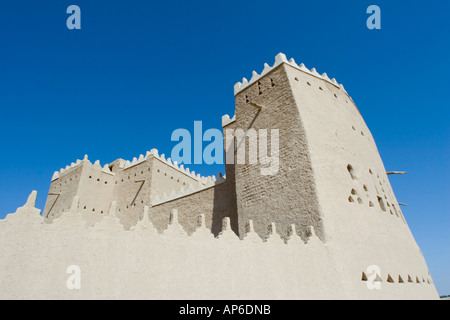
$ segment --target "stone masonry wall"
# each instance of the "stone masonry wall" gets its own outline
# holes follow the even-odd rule
[[[318,205],[310,158],[308,152],[308,144],[303,125],[299,118],[299,115],[286,73],[284,63],[236,95],[236,121],[233,127],[245,130],[251,129],[279,129],[279,171],[274,175],[261,175],[260,170],[260,165],[244,164],[235,164],[235,171],[237,202],[240,234],[244,232],[245,225],[250,218],[254,221],[256,232],[264,238],[267,234],[267,225],[272,221],[276,222],[283,237],[287,237],[288,227],[293,222],[302,238],[307,238],[309,229],[312,225],[320,238],[324,237],[321,214]],[[261,109],[255,108],[253,104],[260,105]],[[270,139],[267,147],[270,153]],[[246,148],[248,155],[248,144]]]

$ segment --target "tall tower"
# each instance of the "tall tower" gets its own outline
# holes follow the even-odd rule
[[[254,72],[250,81],[235,84],[236,112],[235,121],[225,125],[244,129],[279,129],[279,171],[273,175],[260,175],[260,165],[236,164],[234,168],[237,202],[239,233],[243,235],[246,222],[250,219],[254,221],[255,231],[264,238],[267,233],[266,226],[273,220],[277,225],[277,232],[284,238],[288,238],[288,226],[295,223],[297,231],[302,238],[307,238],[311,225],[322,241],[328,244],[330,260],[341,272],[339,279],[350,295],[361,293],[361,298],[376,296],[376,292],[367,293],[366,281],[372,268],[379,270],[380,281],[397,284],[414,283],[418,285],[432,281],[425,261],[420,250],[411,233],[394,194],[374,140],[358,109],[342,85],[331,79],[325,73],[321,75],[314,69],[309,70],[303,64],[299,66],[293,59],[289,60],[281,53],[276,56],[273,67],[266,64],[261,75]],[[400,298],[405,287],[391,288]],[[437,297],[434,285],[426,295]]]
[[[245,78],[242,84],[238,83],[235,87],[236,110],[235,121],[231,124],[234,129],[241,129],[245,131],[253,129],[258,133],[262,130],[267,130],[268,134],[267,142],[271,141],[270,133],[278,129],[279,137],[279,167],[276,173],[269,175],[262,175],[261,168],[266,167],[259,163],[258,165],[247,163],[243,164],[235,163],[235,172],[239,233],[245,234],[245,225],[248,220],[253,220],[255,224],[255,231],[263,237],[267,235],[267,226],[274,221],[278,227],[277,231],[286,239],[289,225],[295,224],[297,230],[304,239],[308,238],[310,227],[313,226],[318,236],[324,239],[323,213],[320,209],[309,147],[310,146],[299,106],[295,96],[294,79],[290,78],[288,74],[293,68],[281,53],[276,58],[274,66],[270,67],[266,64],[263,72],[259,76],[255,71],[249,83]],[[241,148],[245,145],[247,156],[250,152],[250,141],[236,141]],[[229,126],[224,126],[225,131]]]

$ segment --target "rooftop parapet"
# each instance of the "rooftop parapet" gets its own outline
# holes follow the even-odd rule
[[[79,160],[79,159],[74,163],[72,162],[70,166],[66,166],[65,168],[61,168],[59,171],[55,171],[52,178],[52,182],[62,176],[70,170],[81,165],[82,163],[86,162],[90,163],[86,154],[83,159],[84,160]]]
[[[159,151],[154,148],[147,152],[145,156],[141,154],[138,158],[134,157],[132,161],[125,161],[122,169],[127,169],[139,164],[145,161],[151,157],[158,159],[178,171],[187,175],[201,183],[203,185],[207,184],[209,180],[214,179],[215,181],[215,176],[209,177],[205,177],[195,173],[195,171],[190,171],[190,169],[183,166],[185,165],[178,165],[178,163],[170,158],[166,159],[165,154],[159,155]]]
[[[297,65],[294,59],[287,60],[286,55],[281,53],[275,56],[275,62],[273,66],[270,66],[265,62],[263,71],[259,74],[255,71],[252,72],[252,77],[249,82],[246,78],[242,78],[242,82],[237,82],[234,87],[234,95],[237,95],[238,93],[257,81],[272,70],[282,64],[285,63],[299,70],[309,74],[315,77],[326,81],[335,86],[340,88],[345,91],[343,85],[338,83],[335,78],[330,79],[326,73],[323,73],[321,76],[314,67],[310,70],[306,68],[304,64]],[[222,117],[222,122],[224,119]]]
[[[205,224],[205,216],[202,214],[197,217],[197,229],[189,236],[179,222],[179,213],[177,209],[172,209],[167,228],[161,233],[157,232],[150,219],[148,206],[143,207],[143,218],[133,227],[129,231],[125,231],[116,213],[117,207],[117,202],[112,200],[108,214],[102,216],[102,219],[92,227],[86,229],[86,231],[91,232],[110,234],[113,232],[120,232],[126,235],[135,232],[145,233],[152,235],[167,237],[188,237],[190,236],[204,238],[205,240],[214,239],[212,232]],[[248,243],[257,243],[261,244],[265,243],[282,245],[286,244],[307,246],[324,243],[317,236],[313,226],[309,226],[310,231],[306,241],[303,241],[296,232],[295,225],[291,225],[289,229],[289,237],[286,241],[282,240],[277,231],[276,224],[273,222],[268,225],[269,234],[267,238],[263,239],[254,231],[253,223],[252,219],[247,221],[246,232],[241,240],[231,229],[231,221],[229,217],[225,217],[222,221],[222,227],[220,232],[216,239],[228,241]],[[17,224],[25,225],[45,226],[40,215],[40,210],[35,208],[37,192],[33,191],[28,198],[26,204],[22,207],[18,208],[16,212],[7,216],[5,220],[9,223],[13,223],[17,220]],[[70,227],[77,231],[81,227],[86,227],[85,223],[77,209],[79,202],[79,196],[74,196],[70,210],[65,212],[53,222],[55,228],[52,229],[64,227],[66,231],[70,231]]]
[[[236,120],[236,116],[234,115],[231,119],[230,116],[228,114],[224,114],[226,115],[222,116],[222,127],[224,127],[228,125]]]
[[[83,164],[90,164],[97,168],[103,172],[108,174],[115,175],[115,174],[111,172],[108,165],[106,163],[102,168],[99,160],[95,161],[93,165],[88,159],[88,155],[85,155],[83,159],[84,160],[76,160],[76,163],[72,162],[70,166],[66,166],[65,168],[61,168],[60,171],[55,171],[52,177],[52,183],[55,179],[56,180],[67,173],[74,168],[76,168]]]
[[[178,163],[170,158],[166,159],[164,154],[159,155],[158,150],[154,148],[147,152],[145,156],[142,153],[138,158],[134,157],[132,161],[128,161],[122,160],[118,167],[125,170],[141,163],[152,157],[156,158],[163,162],[169,166],[189,176],[204,185],[208,183],[208,179],[212,179],[214,177],[205,177],[195,173],[195,171],[190,171],[189,168],[185,168],[184,165],[178,165]],[[68,172],[70,170],[79,166],[84,163],[92,164],[88,159],[86,154],[83,160],[78,160],[74,163],[71,163],[71,165],[54,172],[52,179],[52,182]],[[115,175],[110,169],[108,164],[105,164],[102,168],[99,160],[96,160],[93,165],[103,172],[108,174]]]

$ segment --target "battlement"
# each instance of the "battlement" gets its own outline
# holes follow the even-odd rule
[[[236,121],[236,115],[234,115],[231,119],[230,116],[227,114],[226,114],[222,116],[222,127],[224,127]]]
[[[191,178],[196,180],[203,185],[209,184],[210,180],[215,180],[215,176],[208,176],[206,177],[196,173],[183,165],[178,165],[178,163],[170,158],[165,159],[165,154],[159,155],[159,150],[154,148],[146,152],[145,157],[142,153],[139,157],[134,157],[132,161],[126,160],[121,160],[119,166],[120,169],[126,170],[138,165],[144,162],[152,157],[159,160],[165,164],[190,177]],[[84,164],[92,164],[88,159],[88,155],[84,156],[83,160],[77,160],[64,168],[62,168],[58,171],[55,171],[53,175],[51,180],[52,182],[63,176],[69,172],[73,169],[79,167]],[[110,169],[109,164],[105,164],[102,168],[98,159],[93,165],[99,169],[103,172],[108,174],[115,175]]]
[[[376,275],[381,286],[379,291],[366,288],[373,274],[366,270],[366,264],[353,261],[344,269],[350,276],[342,276],[342,271],[336,263],[336,256],[330,259],[330,252],[340,252],[335,241],[324,242],[316,235],[314,227],[310,226],[306,240],[298,236],[295,225],[289,225],[289,238],[283,239],[277,231],[277,223],[272,222],[267,225],[268,234],[264,238],[254,231],[252,220],[247,220],[245,234],[240,237],[232,230],[229,216],[222,219],[221,232],[215,236],[205,223],[205,217],[202,213],[194,217],[196,229],[188,231],[180,221],[185,212],[174,209],[166,217],[168,222],[163,230],[158,230],[154,224],[155,218],[147,206],[142,208],[143,216],[132,229],[126,231],[116,215],[116,206],[113,200],[110,210],[94,226],[88,225],[77,208],[78,197],[74,197],[71,210],[65,212],[50,224],[45,223],[34,205],[37,192],[33,192],[26,204],[0,222],[0,242],[3,256],[0,280],[4,289],[0,291],[0,298],[10,298],[14,295],[28,299],[74,298],[89,299],[110,298],[171,299],[231,299],[239,296],[248,299],[268,299],[273,297],[287,299],[334,299],[338,298],[379,299],[395,299],[402,295],[407,298],[437,298],[433,280],[426,268],[416,264],[406,263],[398,266],[390,260]],[[76,266],[82,271],[82,285],[79,291],[69,290],[63,284],[67,283],[67,270],[69,266]],[[38,282],[32,276],[40,271]]]
[[[256,82],[261,78],[277,67],[284,63],[289,65],[299,70],[322,80],[326,81],[331,84],[339,88],[340,88],[346,92],[343,85],[338,83],[335,78],[330,79],[326,73],[324,73],[321,75],[317,72],[315,68],[310,69],[306,68],[304,64],[297,65],[294,59],[287,60],[286,55],[281,53],[275,56],[275,62],[273,66],[270,66],[265,62],[263,71],[259,74],[255,71],[252,72],[252,77],[249,82],[244,76],[241,82],[237,82],[234,87],[234,95],[236,95],[243,90],[252,84]],[[229,115],[228,118],[229,121]]]
[[[313,242],[322,243],[316,234],[313,226],[309,226],[309,238],[304,242],[297,234],[295,225],[290,225],[289,230],[289,239],[283,240],[277,232],[276,223],[272,222],[267,226],[268,236],[264,238],[260,237],[254,230],[252,220],[248,220],[245,234],[242,238],[232,231],[229,217],[222,218],[222,231],[215,237],[205,224],[205,216],[202,214],[198,215],[195,223],[197,227],[192,233],[188,233],[179,222],[178,218],[179,214],[178,209],[172,209],[169,218],[169,222],[167,228],[160,233],[152,223],[148,206],[144,206],[142,218],[129,230],[125,230],[116,214],[117,206],[116,200],[111,202],[109,212],[101,217],[102,218],[92,226],[84,219],[79,209],[78,211],[79,200],[78,195],[74,197],[70,210],[65,211],[50,224],[45,224],[39,210],[35,208],[37,192],[33,191],[29,197],[25,206],[21,207],[14,213],[8,214],[4,221],[20,225],[33,223],[35,227],[50,228],[49,230],[62,230],[76,232],[81,228],[88,232],[108,233],[113,232],[133,233],[139,231],[144,231],[151,235],[157,235],[165,237],[188,237],[210,239],[215,239],[223,241],[239,241],[242,243],[250,242],[255,243],[270,243],[290,245],[307,245]]]
[[[189,168],[185,168],[184,165],[178,165],[178,163],[170,158],[165,159],[165,154],[159,155],[159,150],[154,148],[147,152],[145,156],[142,153],[138,158],[134,157],[132,161],[126,161],[123,168],[124,170],[128,169],[145,161],[152,157],[159,160],[165,164],[190,177],[198,181],[202,181],[208,178],[195,173],[195,171],[190,171]]]
[[[75,163],[72,162],[70,166],[69,165],[64,168],[61,168],[60,171],[55,171],[53,175],[51,180],[52,182],[67,174],[75,169],[83,165],[84,164],[89,164],[98,169],[104,173],[109,174],[114,176],[115,175],[110,169],[108,165],[106,163],[102,168],[99,160],[95,161],[93,165],[88,159],[88,155],[84,155],[86,156],[81,160],[77,159]]]

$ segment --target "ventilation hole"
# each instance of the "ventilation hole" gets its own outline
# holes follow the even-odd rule
[[[101,214],[103,214],[103,211],[101,211]]]
[[[87,209],[86,205],[85,207],[84,205],[84,209]]]
[[[274,87],[275,85],[274,81],[272,80],[274,79],[270,79],[271,83],[271,87]]]
[[[107,180],[106,182],[105,180],[105,184],[108,184]]]
[[[373,174],[371,169],[369,169],[369,173],[372,174]]]
[[[363,271],[361,281],[367,281],[368,280],[367,277]]]
[[[362,132],[361,130],[361,135],[364,136],[363,130]]]
[[[409,283],[413,283],[413,280],[409,274],[408,276],[408,281]]]
[[[392,210],[389,210],[391,215],[393,215],[393,214]]]
[[[92,211],[95,212],[95,208],[93,208]]]
[[[425,280],[422,276],[422,282],[425,283]]]
[[[300,81],[299,80],[296,76],[295,79],[296,81]]]
[[[377,196],[378,202],[380,206],[381,210],[385,212],[386,210],[383,200],[381,197]]]
[[[365,185],[363,185],[364,192],[365,190],[367,193],[368,189],[366,185]]]
[[[322,87],[318,87],[320,88],[318,89],[323,91]]]
[[[355,176],[353,167],[349,164],[348,163],[347,169],[352,179],[355,180],[356,178],[356,176]]]
[[[401,276],[399,274],[398,281],[400,283],[404,283],[404,282]]]
[[[369,203],[369,207],[374,207],[374,205],[370,200]]]
[[[416,277],[416,283],[419,283],[420,285],[420,282],[417,276]]]
[[[337,96],[338,95],[334,94],[334,97],[337,98]]]
[[[399,215],[395,207],[393,206],[395,205],[392,206],[394,210],[396,216],[399,217]]]
[[[387,282],[392,283],[394,283],[394,281],[390,275],[388,275],[387,280]]]
[[[123,178],[122,180],[121,178],[121,182],[124,182]]]
[[[349,195],[348,201],[350,202],[354,202],[353,198],[350,196]]]
[[[352,189],[351,192],[352,195],[356,195],[356,190],[354,189]]]
[[[93,176],[89,176],[90,180],[92,177]]]
[[[380,276],[381,275],[376,274],[376,277],[374,281],[377,282],[382,282],[382,280]]]
[[[358,196],[357,200],[359,204],[362,204],[363,202],[361,198],[359,197]]]
[[[311,86],[312,85],[308,82],[307,81],[307,85]]]
[[[352,128],[352,129],[356,131],[356,129],[353,125]]]
[[[100,180],[98,177],[97,181],[99,182]]]

